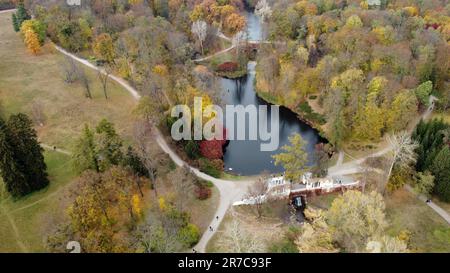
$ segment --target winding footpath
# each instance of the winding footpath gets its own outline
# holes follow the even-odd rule
[[[235,201],[240,201],[245,197],[248,188],[254,181],[250,180],[246,181],[238,181],[219,179],[213,177],[191,166],[177,155],[175,151],[170,148],[160,131],[155,126],[156,140],[161,149],[170,156],[171,159],[179,166],[186,166],[199,178],[212,182],[219,191],[219,204],[214,217],[210,223],[212,230],[208,229],[204,232],[200,240],[193,249],[201,253],[205,252],[207,244],[216,232],[228,209]],[[329,175],[345,175],[361,173],[362,169],[360,166],[367,158],[375,156],[382,156],[392,151],[392,147],[388,147],[384,149],[368,156],[342,164],[343,158],[341,155],[337,165],[329,169]],[[56,45],[53,46],[63,54],[81,63],[82,64],[100,72],[106,74],[104,70],[94,65],[88,61],[77,56],[67,51]],[[138,101],[141,97],[136,89],[131,86],[128,82],[123,79],[113,75],[109,74],[109,77],[121,85]],[[431,105],[421,117],[425,119],[429,117],[434,109],[434,102],[436,98],[432,96],[430,100]],[[229,51],[234,47],[233,46],[225,50]],[[434,210],[441,215],[435,208],[430,206]],[[205,58],[211,58],[211,56]]]
[[[405,189],[414,195],[418,197],[417,198],[423,202],[424,202],[432,209],[437,213],[449,224],[450,224],[450,214],[445,210],[440,207],[436,204],[430,200],[425,196],[421,194],[417,194],[411,186],[407,184],[406,186],[405,184]]]
[[[352,160],[352,161],[343,164],[344,156],[344,152],[340,151],[338,161],[335,166],[329,168],[329,175],[335,176],[338,175],[346,175],[360,173],[362,172],[361,166],[363,162],[367,159],[371,157],[379,157],[387,154],[392,151],[393,147],[391,145],[379,151],[361,158]],[[435,107],[435,102],[439,99],[432,95],[429,99],[429,105],[430,105],[417,121],[418,123],[421,119],[426,120],[430,118],[433,112]]]
[[[169,146],[159,130],[155,127],[154,129],[157,143],[164,152],[168,154],[173,161],[179,166],[186,166],[198,177],[205,180],[210,181],[218,188],[220,197],[219,198],[219,204],[215,215],[210,224],[213,229],[212,231],[207,230],[203,233],[202,237],[198,243],[194,248],[197,252],[204,252],[207,244],[214,234],[219,226],[229,207],[233,202],[241,200],[247,191],[247,188],[251,185],[253,181],[236,181],[220,179],[215,178],[207,174],[202,172],[198,169],[190,166],[175,153]],[[67,56],[88,67],[106,74],[104,70],[94,65],[88,61],[73,54],[54,44],[55,49]],[[137,90],[131,86],[128,82],[121,78],[110,74],[109,77],[125,88],[133,97],[134,99],[139,100],[141,97]]]
[[[198,252],[205,252],[207,244],[214,235],[217,230],[227,211],[233,202],[241,200],[244,198],[248,188],[254,181],[250,180],[244,181],[238,181],[219,179],[213,177],[189,165],[178,156],[170,147],[159,130],[155,127],[155,133],[156,140],[161,149],[170,156],[171,159],[179,166],[186,166],[199,178],[212,182],[219,191],[219,203],[215,215],[209,225],[213,230],[207,229],[203,234],[200,240],[193,249]],[[329,169],[330,175],[342,175],[360,173],[361,171],[360,165],[366,158],[373,156],[380,156],[389,153],[392,149],[390,146],[380,151],[371,155],[345,163],[343,163],[343,153],[340,154],[337,164]],[[98,67],[88,61],[73,54],[54,44],[55,49],[61,53],[92,69],[100,72],[106,74],[103,68]],[[142,97],[135,88],[122,78],[109,74],[108,76],[127,90],[134,99],[138,100]],[[427,204],[440,215],[450,224],[450,216],[441,208],[431,202]],[[196,62],[200,62],[208,60],[216,56],[232,50],[236,46],[233,45],[228,48],[208,56],[194,60]],[[20,247],[23,251],[27,250],[26,246],[21,242],[13,221],[11,224],[15,232],[16,238]],[[433,110],[434,102],[423,116],[424,119],[428,118]],[[246,41],[251,44],[272,43],[267,41]],[[57,149],[55,151],[69,155],[69,151]],[[45,144],[41,144],[45,149],[54,150],[54,148]],[[1,208],[4,214],[8,215],[8,221],[12,220],[2,206]],[[222,34],[217,36],[224,39],[231,40],[231,39]],[[0,11],[0,14],[14,11],[15,9]],[[436,98],[433,97],[429,99],[433,102]],[[419,196],[421,200],[424,198]]]

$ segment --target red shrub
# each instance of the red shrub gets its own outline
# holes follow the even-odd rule
[[[223,147],[226,143],[226,129],[224,128],[222,132],[222,140],[215,139],[209,140],[202,140],[200,143],[200,152],[203,157],[210,159],[221,159],[223,156]]]
[[[209,159],[221,159],[223,156],[223,148],[222,150],[223,144],[224,144],[222,140],[204,140],[200,142],[200,151],[202,155],[203,156]]]
[[[210,188],[203,186],[197,186],[195,190],[195,194],[196,198],[200,200],[204,200],[208,199],[211,195],[211,191],[212,192]]]
[[[425,30],[426,29],[432,28],[436,30],[437,29],[440,27],[440,24],[436,23],[432,23],[432,24],[427,23],[425,26]]]
[[[223,72],[233,72],[237,70],[238,68],[238,64],[235,62],[225,62],[219,65],[218,66],[217,70]]]

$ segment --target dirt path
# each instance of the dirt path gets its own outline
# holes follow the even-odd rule
[[[69,151],[57,148],[54,147],[56,146],[52,146],[42,143],[40,143],[40,146],[47,150],[52,151],[53,151],[64,154],[69,155],[71,155],[71,151],[70,153]]]
[[[12,12],[16,10],[17,9],[7,9],[9,10],[4,10],[0,11],[0,14],[5,13]]]
[[[204,252],[209,241],[215,233],[227,211],[231,204],[236,201],[242,200],[246,193],[248,187],[254,181],[236,181],[220,179],[215,178],[189,165],[184,161],[170,148],[162,135],[156,127],[156,140],[161,149],[170,156],[171,159],[179,166],[186,166],[198,177],[205,180],[210,181],[219,189],[219,205],[214,217],[209,225],[214,229],[212,231],[208,230],[203,234],[199,242],[194,248],[198,252]],[[329,175],[347,175],[361,172],[360,164],[368,158],[372,156],[381,156],[391,151],[392,147],[388,147],[378,152],[350,162],[331,167],[329,170]],[[54,45],[57,50],[63,54],[70,57],[86,66],[101,72],[105,73],[103,69],[96,66],[84,59],[80,58],[56,45]],[[137,90],[131,86],[128,82],[123,79],[113,75],[108,76],[121,85],[138,101],[141,97]],[[430,99],[431,105],[423,115],[423,119],[429,117],[434,108],[434,102],[436,98],[432,96]],[[212,57],[230,50],[234,48],[234,45],[228,48],[210,56],[195,60],[195,61],[206,60]],[[254,43],[270,43],[266,41],[259,42],[255,41],[250,41]]]
[[[220,55],[229,51],[230,51],[236,47],[233,45],[225,49],[208,56],[200,58],[194,60],[194,62],[200,62],[208,60],[218,55]]]
[[[414,195],[416,195],[418,199],[424,202],[432,209],[437,213],[449,224],[450,224],[450,215],[443,209],[436,204],[431,201],[427,202],[428,198],[426,196],[419,194],[416,193],[410,185],[405,185],[405,188]]]
[[[217,228],[220,224],[228,208],[233,202],[241,200],[244,196],[247,188],[253,181],[236,181],[220,179],[215,178],[197,169],[190,166],[177,155],[169,146],[162,135],[157,128],[155,128],[156,134],[156,140],[161,149],[170,156],[171,159],[179,166],[186,166],[198,177],[205,180],[210,181],[218,188],[220,197],[219,198],[219,205],[215,215],[219,218],[217,221],[216,217],[211,221],[210,226],[214,227],[214,231],[207,230],[202,236],[202,237],[194,249],[199,252],[204,252],[207,244],[210,239],[214,234]],[[87,60],[80,58],[56,45],[54,45],[57,50],[63,54],[74,59],[75,60],[86,66],[101,72],[105,73],[102,69],[92,64]],[[109,77],[121,85],[138,101],[141,97],[137,90],[135,89],[124,80],[113,75],[109,75]]]
[[[352,161],[346,163],[342,163],[342,161],[339,165],[339,159],[337,164],[329,169],[329,175],[342,175],[360,173],[361,171],[361,165],[364,161],[370,157],[379,157],[384,155],[392,151],[392,146],[389,146],[377,152]],[[428,108],[421,116],[417,121],[418,123],[421,119],[426,120],[430,118],[434,110],[435,106],[435,102],[438,99],[434,96],[430,96],[429,101],[430,106]],[[341,153],[340,151],[339,158],[341,158],[342,151]]]

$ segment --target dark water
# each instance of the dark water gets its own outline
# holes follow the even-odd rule
[[[279,118],[279,149],[271,152],[264,152],[260,150],[261,140],[231,140],[225,150],[224,158],[225,170],[232,173],[243,175],[252,175],[259,174],[264,171],[272,173],[278,173],[283,171],[282,166],[275,166],[273,163],[272,155],[279,153],[282,146],[289,143],[288,137],[295,133],[299,133],[307,143],[306,149],[312,161],[312,156],[316,144],[322,140],[316,131],[306,124],[300,121],[295,114],[286,108],[280,107]],[[246,106],[252,104],[256,106],[268,104],[257,96],[254,90],[254,68],[257,63],[251,62],[248,65],[248,76],[238,80],[221,79],[223,99],[224,104],[241,105]],[[248,24],[247,28],[249,40],[261,40],[261,25],[258,17],[251,12],[246,13]],[[270,111],[267,119],[270,120]],[[249,121],[247,117],[247,128]],[[269,111],[271,106],[268,106]]]
[[[246,11],[245,14],[247,21],[247,25],[248,39],[254,41],[258,41],[262,40],[262,33],[260,20],[258,16],[257,16],[252,12]]]
[[[248,175],[252,175],[259,174],[264,171],[272,173],[278,173],[283,171],[282,166],[275,166],[271,156],[280,152],[281,145],[289,144],[288,137],[295,133],[299,133],[307,143],[306,149],[311,158],[314,151],[315,145],[321,141],[321,139],[317,132],[308,125],[300,121],[294,113],[284,107],[280,107],[279,118],[279,149],[272,152],[263,152],[260,148],[261,140],[231,140],[226,148],[224,156],[225,170],[235,174]],[[257,96],[254,90],[254,63],[249,63],[248,66],[249,71],[248,76],[238,80],[221,79],[223,98],[225,104],[241,105],[246,106],[252,104],[258,107],[260,105],[269,105]],[[250,124],[248,116],[245,124]],[[270,110],[267,116],[270,121]],[[269,111],[271,106],[268,106]]]

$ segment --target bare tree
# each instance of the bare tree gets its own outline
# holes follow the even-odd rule
[[[248,191],[246,198],[253,201],[253,205],[256,211],[258,218],[261,218],[263,213],[263,204],[268,201],[269,197],[269,187],[267,181],[267,175],[263,175],[256,180],[253,184],[249,186]]]
[[[390,178],[393,169],[396,164],[401,167],[405,167],[411,164],[416,162],[417,158],[415,151],[418,146],[417,142],[412,140],[410,136],[404,131],[400,133],[388,136],[388,140],[392,148],[391,157],[391,162],[385,182],[383,186],[383,191],[385,191],[386,185]]]
[[[260,17],[261,22],[263,27],[261,28],[264,30],[266,27],[266,23],[267,19],[271,17],[272,13],[272,9],[271,8],[266,0],[261,0],[256,4],[255,9],[255,14]],[[265,39],[264,38],[263,31],[261,33],[261,40]]]
[[[143,246],[146,253],[152,253],[150,252],[159,253],[169,253],[180,252],[182,246],[176,233],[171,232],[166,230],[160,223],[156,224],[154,222],[150,223],[146,223],[138,227],[137,234],[137,244]]]
[[[32,103],[31,110],[32,117],[35,123],[39,125],[39,126],[43,126],[45,122],[45,115],[43,111],[43,107],[42,103],[36,101]]]
[[[63,61],[61,63],[61,67],[63,74],[63,78],[65,82],[69,84],[75,82],[78,78],[79,74],[78,69],[79,69],[77,65],[75,60],[67,56],[65,56]]]
[[[111,69],[109,65],[105,65],[103,69],[98,70],[98,77],[101,83],[105,98],[106,99],[108,99],[107,90],[107,83],[111,73]]]
[[[217,243],[219,248],[222,252],[243,253],[256,253],[264,251],[264,245],[262,241],[256,236],[247,231],[242,225],[240,219],[234,218],[232,222],[226,226]]]
[[[83,86],[85,90],[85,96],[90,99],[92,99],[92,96],[90,88],[90,81],[84,70],[85,69],[79,68],[77,73],[79,78],[80,79]]]
[[[180,211],[183,211],[185,205],[191,200],[192,194],[194,190],[194,185],[191,173],[187,166],[181,167],[183,168],[178,168],[169,174],[168,177],[173,186],[173,188],[177,196],[176,201],[177,206]]]
[[[232,41],[233,46],[237,49],[236,50],[238,58],[239,58],[240,48],[243,42],[247,40],[247,33],[244,31],[239,31],[233,36]]]
[[[156,176],[156,171],[157,161],[155,157],[155,153],[154,148],[152,144],[154,141],[154,137],[152,128],[152,124],[146,120],[143,120],[135,122],[133,130],[133,138],[136,145],[136,149],[139,156],[143,164],[147,170],[152,184],[155,191],[155,195],[157,196]]]
[[[203,43],[206,38],[207,32],[207,24],[206,22],[201,20],[196,20],[198,21],[193,22],[191,30],[197,37],[200,43],[201,48],[202,52],[202,56],[204,54]]]
[[[385,157],[370,156],[364,160],[361,164],[359,168],[361,175],[361,182],[362,192],[368,191],[369,192],[375,190],[379,190],[385,182],[385,173],[386,172],[382,171],[387,169],[389,163],[385,163],[386,159]]]
[[[262,22],[265,22],[272,14],[272,10],[267,1],[265,0],[261,0],[256,4],[255,9],[255,14],[260,17]]]

